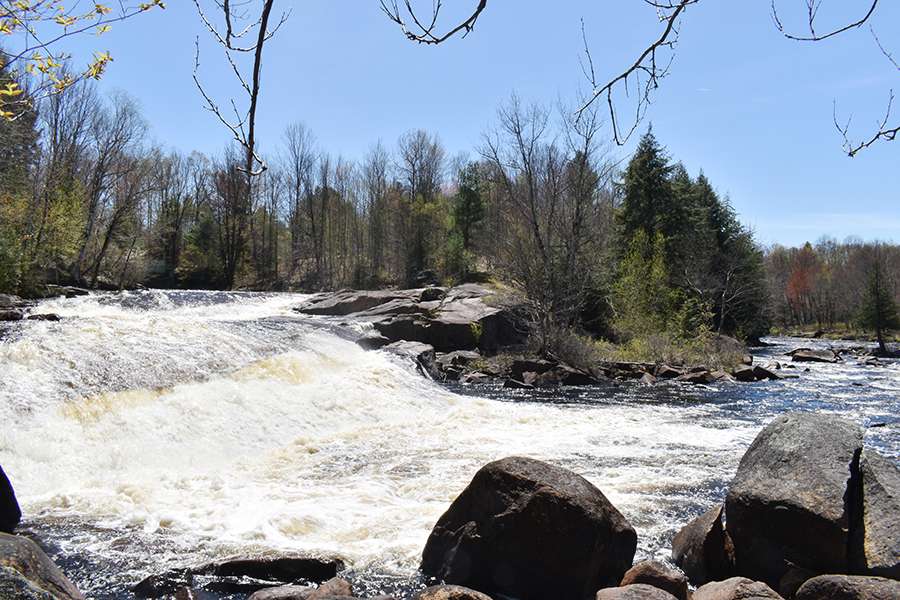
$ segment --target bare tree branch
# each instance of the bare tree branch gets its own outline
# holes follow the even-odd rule
[[[397,0],[380,0],[381,8],[390,20],[398,25],[409,40],[419,43],[431,45],[439,44],[462,32],[462,37],[467,36],[473,29],[478,19],[487,6],[487,0],[480,0],[470,16],[444,34],[434,33],[443,6],[441,0],[434,0],[431,17],[427,24],[419,18],[410,0],[403,0],[404,10],[401,10]]]

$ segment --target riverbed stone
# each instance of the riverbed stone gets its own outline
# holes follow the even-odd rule
[[[463,586],[451,585],[430,586],[415,596],[415,600],[491,600],[490,596]]]
[[[830,349],[818,350],[806,348],[799,348],[788,353],[794,362],[810,362],[835,363],[840,360],[840,356]]]
[[[669,567],[659,561],[647,560],[638,563],[626,572],[619,585],[623,587],[635,584],[646,584],[667,592],[679,600],[688,600],[688,579],[684,574]]]
[[[724,579],[734,575],[734,548],[730,537],[723,524],[723,505],[717,505],[691,521],[676,534],[672,543],[672,558],[676,565],[683,570],[693,584],[698,585],[714,580]]]
[[[430,378],[436,378],[439,373],[435,364],[435,351],[433,346],[424,343],[411,341],[398,341],[387,345],[382,348],[383,351],[411,360],[420,372]]]
[[[797,592],[796,600],[897,600],[900,596],[900,581],[879,577],[839,575],[823,575],[807,580]]]
[[[724,581],[707,583],[696,590],[693,595],[693,600],[784,600],[780,595],[763,582],[755,581],[742,577],[733,577]]]
[[[12,485],[1,465],[0,468],[0,532],[5,533],[12,533],[20,522],[21,516],[21,511]]]
[[[676,600],[674,596],[663,590],[647,584],[639,583],[617,587],[601,589],[595,595],[596,600]]]
[[[421,566],[423,572],[451,584],[463,585],[490,594],[504,594],[526,600],[549,598],[580,600],[605,585],[616,585],[632,563],[637,539],[634,529],[601,492],[584,478],[566,469],[530,458],[510,457],[490,463],[479,470],[471,482],[437,522],[424,548]]]
[[[858,512],[859,522],[853,537],[851,550],[853,566],[855,571],[897,579],[900,579],[900,470],[897,463],[868,448],[863,451],[860,461],[861,506]]]
[[[848,549],[850,521],[845,496],[862,448],[863,430],[855,423],[835,416],[811,413],[788,413],[777,418],[761,431],[742,458],[726,498],[726,525],[734,545],[737,573],[776,587],[784,574],[793,566],[820,573],[849,571]]]
[[[0,533],[0,598],[6,599],[37,600],[84,600],[83,596],[75,586],[60,570],[35,542],[26,537]]]

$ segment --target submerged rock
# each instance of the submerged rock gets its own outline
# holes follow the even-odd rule
[[[21,512],[12,484],[0,465],[0,532],[7,533],[12,533],[19,523],[21,518]]]
[[[693,595],[693,600],[784,600],[781,596],[764,583],[741,577],[734,577],[724,581],[708,583],[697,589]]]
[[[25,537],[0,533],[0,598],[22,600],[84,600],[83,596],[36,543]]]
[[[658,561],[648,560],[637,564],[627,571],[621,580],[620,587],[628,586],[634,584],[645,584],[662,590],[672,595],[678,600],[688,600],[688,579],[682,573],[670,568]]]
[[[490,463],[478,471],[472,481],[435,525],[423,552],[421,571],[449,583],[463,585],[492,594],[503,594],[526,600],[549,598],[580,600],[604,585],[616,585],[632,563],[637,539],[634,529],[597,488],[580,476],[566,469],[528,458],[512,457]]]
[[[620,587],[600,589],[595,596],[596,600],[675,600],[674,596],[665,591],[653,586],[645,584],[631,584]]]
[[[719,505],[709,510],[689,523],[676,534],[672,543],[672,559],[681,568],[694,584],[700,585],[709,581],[728,578],[734,574],[734,550],[731,539],[724,527],[722,520],[723,507]]]
[[[838,575],[823,575],[808,580],[798,591],[796,595],[796,600],[897,600],[900,596],[900,581],[878,577]]]
[[[737,573],[777,586],[783,575],[793,566],[820,573],[849,571],[848,553],[850,520],[845,504],[845,494],[862,447],[863,432],[859,425],[834,416],[810,413],[788,413],[777,418],[761,431],[742,458],[726,498],[726,524],[734,545]]]
[[[853,537],[851,551],[854,570],[900,580],[900,469],[895,462],[869,449],[865,449],[860,460],[860,475],[861,497],[854,498],[861,504],[856,511],[858,519],[856,533]]]

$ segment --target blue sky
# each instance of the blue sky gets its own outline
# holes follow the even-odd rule
[[[825,43],[806,45],[784,39],[775,29],[765,1],[704,0],[686,12],[676,60],[648,115],[658,139],[695,174],[702,168],[720,192],[727,194],[744,222],[753,227],[762,243],[798,244],[827,235],[900,240],[900,141],[877,145],[851,160],[840,152],[840,138],[832,125],[833,101],[842,115],[852,114],[859,132],[869,133],[883,113],[891,85],[900,93],[900,73],[882,56],[867,29],[853,31]],[[578,64],[581,50],[580,18],[584,18],[598,78],[620,72],[661,29],[642,0],[563,0],[556,2],[492,0],[472,34],[437,47],[411,45],[381,13],[376,0],[280,0],[293,11],[290,20],[267,48],[259,124],[264,151],[275,152],[286,125],[300,121],[312,129],[324,150],[351,158],[360,157],[378,139],[390,147],[404,131],[421,127],[438,133],[449,153],[472,152],[495,117],[497,107],[515,90],[524,100],[551,103],[574,100],[585,81]],[[110,49],[115,59],[100,87],[105,90],[124,89],[139,99],[157,141],[170,148],[218,153],[229,135],[204,108],[191,80],[195,36],[201,35],[203,74],[212,91],[222,99],[235,90],[215,48],[209,45],[191,1],[170,0],[168,9],[120,25],[104,37],[81,40],[75,50]],[[874,22],[881,40],[900,57],[900,2],[882,2]],[[845,2],[826,0],[821,11],[822,26],[848,16]],[[798,0],[780,0],[785,22],[798,23],[806,4]],[[447,1],[448,19],[475,4],[475,0]],[[626,157],[634,142],[614,151]]]

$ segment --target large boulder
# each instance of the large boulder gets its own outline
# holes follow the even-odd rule
[[[898,579],[900,579],[900,469],[895,461],[890,460],[870,449],[865,449],[860,460],[860,474],[861,496],[858,500],[860,504],[857,514],[858,521],[851,550],[854,571]]]
[[[693,600],[784,600],[781,596],[764,583],[741,577],[734,577],[724,581],[708,583],[698,588],[693,595]]]
[[[83,596],[36,543],[25,537],[0,533],[0,598],[22,600],[83,600]]]
[[[628,522],[600,491],[584,478],[566,469],[529,458],[512,457],[490,463],[479,470],[471,482],[435,525],[423,552],[422,571],[448,583],[463,585],[491,594],[503,594],[526,600],[549,598],[581,600],[605,585],[616,585],[631,565],[636,548],[636,533]]]
[[[835,575],[824,575],[810,579],[797,591],[796,600],[896,600],[900,597],[900,581],[878,577]]]
[[[722,522],[723,508],[720,504],[691,521],[676,534],[672,543],[672,559],[681,568],[694,584],[698,585],[714,580],[726,579],[734,574],[734,550],[731,539]]]
[[[653,586],[645,584],[631,584],[620,587],[600,589],[595,596],[596,600],[675,600],[675,597],[665,591]]]
[[[0,532],[7,533],[12,533],[18,524],[21,518],[21,511],[13,488],[1,465],[0,468]]]
[[[452,585],[439,585],[429,587],[424,590],[415,597],[415,600],[491,600],[491,598],[485,594],[465,587]]]
[[[634,584],[646,584],[667,592],[679,600],[688,600],[688,579],[684,574],[668,567],[663,563],[651,560],[639,562],[626,572],[619,586],[625,587]]]
[[[850,566],[848,554],[850,519],[847,494],[848,484],[855,469],[862,446],[863,430],[855,423],[830,415],[807,413],[788,413],[777,418],[761,431],[742,458],[726,498],[726,525],[734,545],[737,573],[777,587],[782,576],[793,566],[819,573],[847,572]]]

